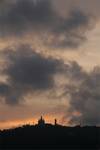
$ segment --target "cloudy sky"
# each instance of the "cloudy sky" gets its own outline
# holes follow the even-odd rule
[[[0,3],[0,129],[2,129],[17,126],[26,123],[35,123],[40,115],[44,116],[47,122],[53,123],[55,117],[57,118],[59,123],[66,125],[75,125],[81,123],[84,125],[100,125],[100,57],[100,45],[99,47],[100,39],[100,1],[96,0],[25,0],[1,0]]]

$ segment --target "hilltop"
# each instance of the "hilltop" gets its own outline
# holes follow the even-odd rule
[[[95,126],[86,126],[82,127],[80,126],[70,127],[62,126],[58,124],[53,125],[51,124],[47,124],[44,122],[43,122],[42,118],[40,119],[37,125],[24,125],[24,126],[13,129],[6,130],[0,131],[0,147],[1,149],[6,148],[98,148],[100,145],[99,146],[100,140],[100,128]]]

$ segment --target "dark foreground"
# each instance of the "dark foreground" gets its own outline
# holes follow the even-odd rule
[[[61,126],[45,125],[45,127],[35,126],[25,126],[14,129],[6,130],[0,132],[0,149],[5,149],[5,148],[9,149],[14,148],[12,149],[18,148],[22,149],[28,148],[26,149],[37,148],[58,148],[56,149],[65,148],[75,148],[98,149],[100,148],[100,128],[98,127],[65,127]]]

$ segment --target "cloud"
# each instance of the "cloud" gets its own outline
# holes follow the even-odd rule
[[[68,47],[75,48],[79,46],[80,44],[86,40],[86,36],[85,33],[89,30],[93,23],[91,21],[92,16],[87,14],[83,11],[75,9],[72,10],[67,13],[65,17],[61,16],[56,10],[51,0],[41,0],[36,2],[36,3],[32,0],[17,0],[13,3],[7,4],[6,9],[1,11],[0,21],[0,25],[1,31],[0,33],[2,37],[8,36],[15,36],[24,35],[28,33],[33,32],[33,34],[34,38],[38,34],[38,38],[42,36],[41,40],[43,44],[44,45],[55,48],[64,48]]]
[[[100,67],[95,67],[91,72],[84,74],[82,80],[77,81],[77,77],[75,76],[73,76],[73,79],[76,80],[76,82],[70,81],[70,84],[66,85],[66,90],[65,95],[69,95],[69,100],[70,104],[69,111],[70,120],[69,123],[74,124],[79,124],[81,121],[82,125],[100,125],[100,116],[99,118],[100,110],[100,76]],[[81,73],[82,75],[82,72]],[[65,117],[66,119],[66,116]]]
[[[87,78],[87,72],[84,70],[83,69],[76,61],[69,61],[68,63],[62,66],[63,70],[61,71],[65,74],[66,78],[71,79],[71,81],[75,82],[79,82],[83,81],[86,76]]]
[[[17,50],[15,51],[10,50],[3,54],[4,55],[7,62],[6,62],[7,64],[4,70],[3,71],[3,75],[4,73],[7,77],[7,84],[0,84],[0,95],[5,97],[6,102],[10,104],[16,104],[20,102],[20,98],[24,96],[25,94],[30,93],[36,91],[42,91],[42,92],[51,88],[53,88],[54,84],[54,81],[53,76],[59,71],[59,67],[58,66],[62,64],[62,61],[51,58],[47,58],[38,53],[35,53],[30,47],[26,45],[22,45],[15,49]]]
[[[99,17],[100,11],[99,7],[100,3],[100,1],[96,0],[95,1],[93,0],[85,0],[83,1],[79,0],[75,0],[73,3],[73,0],[53,0],[53,2],[55,6],[55,7],[59,13],[60,12],[62,14],[66,14],[66,12],[70,11],[68,10],[73,10],[75,8],[76,9],[80,9],[85,12],[91,13]]]
[[[13,4],[9,6],[8,4],[8,11],[5,10],[2,14],[0,18],[0,22],[1,26],[3,29],[3,34],[14,34],[18,35],[23,34],[30,29],[35,31],[36,30],[40,29],[41,30],[46,27],[51,25],[51,22],[54,18],[55,14],[52,9],[51,4],[49,1],[50,0],[46,0],[38,1],[36,5],[33,0],[16,0],[16,3]]]
[[[7,95],[9,91],[9,85],[2,83],[0,83],[0,95],[3,96]]]
[[[15,82],[16,80],[16,84],[22,84],[20,85],[26,86],[30,85],[35,89],[43,89],[47,88],[52,87],[52,79],[51,75],[55,73],[57,70],[57,66],[59,63],[59,61],[55,60],[54,60],[51,58],[46,58],[44,57],[40,54],[33,52],[32,51],[29,46],[22,46],[14,53],[16,54],[9,54],[9,58],[11,59],[11,63],[8,67],[6,71],[6,72],[11,79]]]
[[[51,57],[46,57],[39,53],[37,53],[27,45],[22,45],[13,50],[8,50],[2,54],[5,56],[6,64],[6,66],[3,71],[2,74],[6,75],[7,79],[5,83],[0,83],[0,96],[1,100],[4,100],[6,104],[13,105],[17,105],[23,102],[24,98],[28,95],[26,94],[31,94],[38,91],[44,93],[42,92],[48,91],[52,89],[51,94],[53,101],[56,96],[60,107],[60,103],[62,107],[62,100],[61,102],[62,97],[66,102],[66,109],[64,117],[65,119],[70,118],[69,123],[73,124],[77,124],[81,121],[82,125],[99,125],[100,123],[100,116],[99,118],[100,110],[100,76],[100,67],[96,67],[92,70],[94,71],[87,72],[76,62],[68,62],[66,65],[62,60],[58,60]],[[64,82],[61,82],[61,86],[60,88],[59,79],[58,77],[58,82],[55,82],[55,79],[57,79],[57,75],[64,75]],[[56,107],[56,110],[61,109]],[[57,92],[59,92],[59,93],[57,97]],[[62,88],[62,91],[59,90]],[[51,100],[49,99],[47,98],[47,100]],[[69,103],[68,107],[67,103]]]
[[[27,94],[37,92],[44,92],[49,90],[54,89],[57,87],[55,80],[57,77],[57,75],[65,76],[68,80],[70,79],[74,81],[73,78],[77,79],[77,81],[82,79],[85,75],[85,73],[83,73],[82,68],[75,62],[70,62],[66,64],[64,64],[63,60],[57,59],[50,57],[43,56],[42,54],[34,52],[34,50],[28,45],[20,45],[19,47],[15,47],[14,50],[10,49],[3,51],[1,56],[4,58],[5,62],[5,67],[1,69],[1,74],[2,76],[6,76],[6,81],[1,83],[0,84],[0,95],[6,103],[13,105],[15,104],[15,105],[21,102]],[[59,91],[57,88],[56,91],[58,90]]]
[[[89,30],[91,25],[90,25],[91,20],[91,16],[87,15],[79,10],[74,10],[70,12],[68,17],[66,18],[68,19],[61,20],[61,24],[60,22],[53,30],[53,33],[52,33],[54,37],[53,38],[53,39],[50,44],[53,45],[58,48],[58,47],[62,48],[67,47],[75,48],[77,47],[86,40],[85,33],[85,32]]]

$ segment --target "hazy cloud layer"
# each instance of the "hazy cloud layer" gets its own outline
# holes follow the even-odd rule
[[[15,36],[29,34],[27,33],[33,32],[33,34],[34,38],[37,34],[39,39],[40,35],[42,36],[41,41],[46,45],[55,48],[62,48],[71,47],[75,48],[79,46],[80,44],[86,40],[86,38],[85,34],[91,27],[93,23],[91,20],[92,16],[87,14],[83,11],[74,8],[67,12],[66,16],[61,16],[56,10],[52,1],[53,0],[38,0],[34,2],[33,0],[17,0],[13,1],[9,1],[11,2],[5,1],[1,6],[1,8],[6,7],[6,9],[1,9],[0,22],[0,35],[3,37],[8,36]],[[57,6],[58,5],[60,4],[56,2]],[[66,7],[67,9],[67,4]]]

